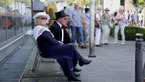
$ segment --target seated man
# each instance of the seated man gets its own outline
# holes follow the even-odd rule
[[[65,44],[71,43],[71,40],[69,35],[65,28],[67,28],[68,23],[67,18],[68,14],[67,16],[63,10],[55,13],[56,17],[56,19],[52,25],[51,24],[50,29],[53,34],[55,39],[64,43]]]
[[[67,28],[68,23],[67,18],[68,14],[67,16],[63,10],[55,13],[56,17],[56,19],[52,25],[51,24],[50,29],[53,34],[55,39],[62,42],[62,43],[67,44],[71,43],[71,40],[69,34],[66,30],[65,28]],[[77,68],[76,69],[76,65],[73,69],[74,72],[79,72],[82,70]]]
[[[46,23],[46,22],[48,18],[47,14],[43,12],[42,12],[35,14],[33,18],[35,21],[36,25],[32,33],[32,34],[37,42],[39,49],[41,53],[40,55],[43,57],[49,58],[53,58],[57,59],[58,62],[62,68],[63,71],[66,77],[68,77],[68,81],[81,81],[75,77],[78,77],[72,72],[72,68],[78,63],[79,60],[79,65],[81,66],[86,65],[91,63],[91,60],[87,60],[82,57],[76,50],[72,45],[66,45],[61,42],[56,40],[53,35],[47,27],[45,27]]]

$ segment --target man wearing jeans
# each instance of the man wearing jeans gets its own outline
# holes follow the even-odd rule
[[[82,28],[82,21],[81,23],[82,19],[82,16],[83,18],[81,10],[80,11],[78,3],[75,3],[74,6],[74,11],[72,15],[73,21],[73,28],[71,28],[72,32],[72,42],[74,45],[76,37],[76,32],[78,32],[80,42],[78,43],[80,43],[80,47],[83,48],[85,48],[84,43],[84,38]]]

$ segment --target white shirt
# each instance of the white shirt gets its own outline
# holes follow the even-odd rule
[[[100,22],[102,14],[103,13],[97,12],[95,16],[96,16],[97,20],[99,20]]]
[[[142,14],[140,13],[138,13],[139,20],[143,20]]]
[[[61,42],[65,41],[64,40],[64,30],[62,29],[62,25],[57,21],[56,20],[57,24],[60,26],[62,33],[62,35]]]

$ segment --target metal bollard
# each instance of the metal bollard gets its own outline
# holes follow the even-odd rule
[[[143,82],[143,50],[142,46],[143,38],[143,34],[139,33],[137,33],[136,36],[136,45],[135,58],[135,82]]]

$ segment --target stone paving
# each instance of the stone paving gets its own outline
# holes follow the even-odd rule
[[[121,44],[114,45],[113,42],[110,42],[110,45],[104,45],[101,47],[95,47],[95,52],[96,58],[88,58],[89,50],[89,48],[85,49],[83,49],[77,48],[77,49],[81,54],[83,56],[86,58],[93,60],[93,62],[89,65],[81,67],[77,67],[82,69],[82,72],[80,72],[81,76],[78,78],[82,80],[82,82],[134,82],[135,80],[135,41],[127,41],[125,45],[121,45]],[[41,64],[39,74],[39,82],[67,82],[66,78],[64,77],[62,72],[59,70],[59,66],[53,67],[51,64],[51,67],[53,68],[48,68],[46,64]],[[26,78],[22,81],[27,82],[31,79],[30,78]],[[55,71],[53,75],[52,72],[48,71],[49,69],[54,70],[54,68],[55,68]]]
[[[134,82],[135,80],[135,63],[135,42],[129,41],[131,42],[126,42],[126,44],[124,45],[120,45],[122,44],[115,45],[112,43],[109,45],[95,48],[95,53],[97,57],[96,58],[92,58],[93,62],[88,66],[84,66],[82,69],[82,74],[80,78],[82,79],[82,82]],[[79,50],[82,54],[86,56],[88,54],[88,51],[79,49]],[[87,54],[85,54],[86,52]]]
[[[111,40],[112,42],[108,42],[111,44],[107,45],[103,45],[102,47],[95,47],[95,52],[96,58],[88,58],[89,50],[89,48],[85,49],[83,49],[77,48],[77,49],[81,54],[83,56],[88,59],[94,60],[90,63],[92,64],[81,67],[77,67],[82,69],[82,72],[80,72],[81,76],[78,78],[82,80],[82,82],[135,82],[135,41],[126,41],[126,44],[124,45],[119,44],[115,45],[114,45],[112,40]],[[39,82],[67,82],[67,80],[64,76],[57,62],[53,63],[46,60],[46,64],[45,62],[40,64],[39,71]],[[32,77],[29,77],[25,76],[22,80],[22,82],[32,82]]]

